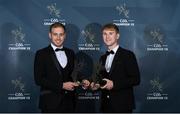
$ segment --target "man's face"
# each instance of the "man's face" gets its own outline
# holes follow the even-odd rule
[[[51,41],[55,46],[60,47],[62,46],[65,39],[65,34],[66,36],[64,29],[61,27],[55,27],[57,28],[52,28],[52,30],[49,34],[49,39],[50,37]]]
[[[113,29],[104,29],[102,35],[103,33],[103,37],[104,43],[107,45],[105,46],[112,47],[113,47],[117,45],[118,44],[119,34],[120,33],[118,33]]]

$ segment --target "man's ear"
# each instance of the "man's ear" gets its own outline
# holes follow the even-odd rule
[[[51,40],[51,33],[49,31],[49,37]]]
[[[120,36],[120,35],[118,32],[117,37],[118,40]]]
[[[64,35],[64,36],[66,40],[66,32]]]

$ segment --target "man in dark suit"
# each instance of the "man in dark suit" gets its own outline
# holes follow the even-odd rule
[[[51,43],[48,47],[41,49],[36,52],[34,64],[34,78],[37,85],[40,86],[40,91],[39,108],[40,108],[42,112],[74,112],[74,107],[75,101],[74,103],[75,97],[74,90],[75,86],[79,86],[77,84],[73,82],[71,75],[72,72],[74,67],[74,62],[75,56],[74,52],[70,49],[64,47],[63,44],[66,34],[66,30],[64,25],[58,22],[56,22],[50,26],[49,37],[51,41]]]
[[[107,82],[106,83],[106,84],[100,87],[102,91],[102,99],[101,108],[102,112],[122,112],[131,113],[134,108],[135,108],[135,104],[133,92],[133,86],[138,85],[140,82],[140,75],[138,65],[135,56],[131,51],[124,49],[119,46],[118,41],[120,36],[118,27],[114,24],[106,24],[102,29],[103,40],[108,49],[108,50],[105,54],[101,56],[100,60],[102,64],[105,68],[102,72],[101,70],[102,79]],[[93,82],[91,85],[92,89],[95,89],[99,86],[95,86]]]

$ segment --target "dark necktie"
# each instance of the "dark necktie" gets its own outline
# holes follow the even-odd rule
[[[60,51],[64,51],[64,48],[59,49],[61,48],[57,48],[56,47],[55,52]]]
[[[112,50],[110,51],[106,51],[106,56],[108,56],[110,54],[114,54],[114,51]]]

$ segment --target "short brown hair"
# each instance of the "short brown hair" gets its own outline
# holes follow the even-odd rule
[[[52,28],[55,28],[60,27],[64,29],[64,32],[66,32],[66,28],[65,27],[62,23],[58,22],[53,23],[51,26],[50,24],[49,32],[52,32]]]
[[[119,29],[118,26],[112,23],[107,23],[109,24],[105,24],[102,28],[102,31],[106,29],[113,29],[118,33],[119,33]]]

